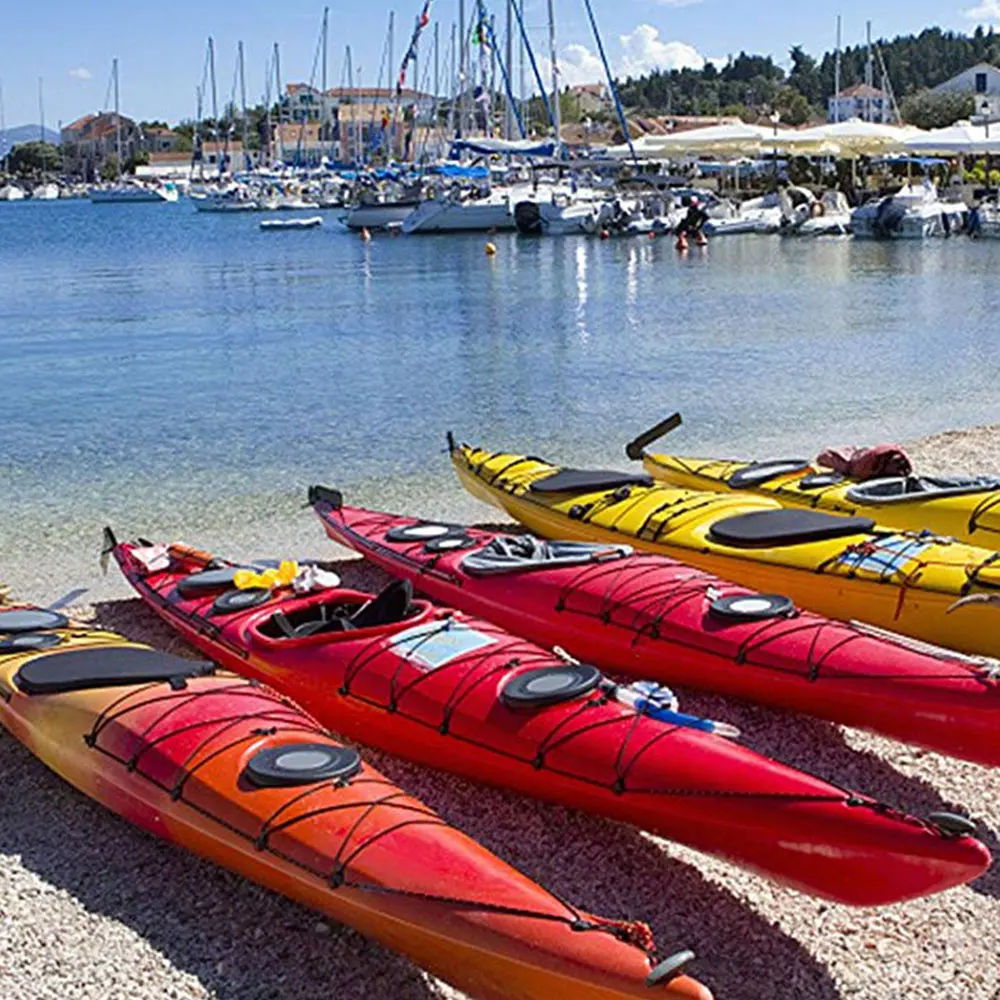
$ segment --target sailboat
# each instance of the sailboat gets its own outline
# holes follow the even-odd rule
[[[121,117],[119,107],[119,88],[118,61],[116,57],[112,64],[112,71],[115,105],[114,109],[115,125],[117,177],[114,183],[91,188],[89,194],[91,203],[174,202],[178,201],[179,191],[173,183],[159,184],[152,186],[147,186],[135,180],[126,181],[122,174],[122,150]]]

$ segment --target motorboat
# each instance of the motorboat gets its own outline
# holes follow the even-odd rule
[[[224,213],[237,213],[257,210],[258,204],[252,193],[242,186],[234,186],[221,190],[200,192],[190,194],[197,212]]]
[[[263,231],[278,231],[301,230],[317,228],[324,224],[321,215],[305,218],[271,219],[261,220],[258,227]]]
[[[58,185],[49,181],[48,183],[43,183],[37,186],[32,190],[31,195],[32,200],[49,201],[59,200],[60,194],[60,189]]]
[[[570,186],[557,186],[552,188],[547,197],[538,198],[538,191],[533,189],[528,192],[531,196],[517,202],[514,207],[514,221],[518,232],[524,235],[575,235],[595,232],[603,205],[609,200],[607,192],[596,188],[574,188]]]
[[[781,233],[787,235],[817,236],[822,235],[845,235],[851,232],[851,210],[845,195],[840,190],[826,190],[818,200],[809,189],[799,187],[788,187],[781,191],[779,197],[782,210]]]
[[[175,185],[169,181],[163,184],[147,186],[137,182],[119,182],[119,183],[91,188],[89,192],[89,198],[92,203],[177,202],[179,193]]]
[[[851,212],[851,227],[855,237],[883,239],[919,239],[950,236],[966,229],[969,211],[964,203],[941,200],[933,183],[925,180],[922,184],[906,184],[895,194],[871,200]]]
[[[782,210],[778,194],[773,193],[739,203],[723,200],[718,204],[707,208],[709,218],[703,227],[706,233],[714,236],[731,235],[750,233],[776,233],[781,226]]]
[[[0,201],[22,201],[25,197],[25,193],[19,186],[12,184],[7,184],[0,188]]]
[[[969,228],[969,235],[978,238],[1000,238],[1000,196],[995,195],[979,203],[970,213]]]

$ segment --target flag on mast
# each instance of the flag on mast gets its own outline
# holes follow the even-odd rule
[[[408,64],[415,59],[418,40],[422,31],[430,23],[430,9],[432,0],[425,0],[420,14],[417,20],[409,46],[403,58],[397,82],[397,95],[400,94],[405,84]]]

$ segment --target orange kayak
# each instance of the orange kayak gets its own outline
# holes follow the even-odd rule
[[[363,762],[355,750],[334,742],[312,718],[266,687],[215,670],[210,664],[173,657],[107,632],[76,626],[52,611],[22,606],[0,610],[0,722],[42,761],[83,792],[132,823],[364,932],[475,998],[539,1000],[562,996],[595,1000],[637,996],[712,1000],[708,989],[678,971],[693,956],[687,951],[659,961],[646,924],[605,920],[577,910],[498,859]]]

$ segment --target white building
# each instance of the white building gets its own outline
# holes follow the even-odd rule
[[[893,123],[893,112],[888,95],[881,90],[863,83],[859,83],[844,89],[828,99],[828,122],[844,121],[854,118],[880,123]]]
[[[1000,118],[1000,69],[988,63],[979,63],[933,89],[937,93],[958,93],[971,94],[975,101],[975,113],[977,117],[987,116],[991,119]]]

